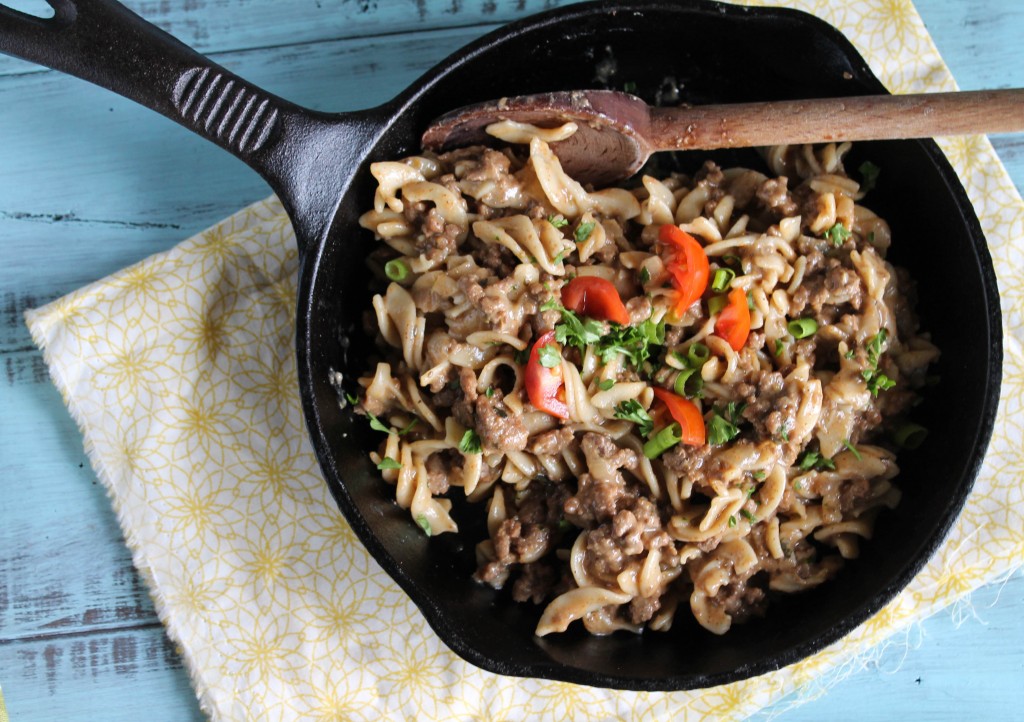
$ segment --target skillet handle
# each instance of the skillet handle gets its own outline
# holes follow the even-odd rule
[[[56,13],[52,18],[42,19],[4,6],[0,0],[0,51],[78,77],[115,92],[160,113],[235,155],[262,175],[282,201],[295,226],[301,252],[326,232],[342,189],[354,166],[353,154],[375,129],[367,114],[325,114],[298,107],[243,80],[198,53],[113,0],[46,0]]]

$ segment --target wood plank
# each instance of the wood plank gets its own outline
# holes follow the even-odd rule
[[[167,0],[123,0],[123,4],[147,20],[204,54],[213,55],[227,51],[300,45],[341,39],[427,31],[442,27],[459,27],[501,24],[528,14],[571,2],[551,0],[451,0],[447,2],[358,0],[191,0],[185,2],[171,2]],[[41,72],[39,66],[5,56],[0,56],[0,75]]]
[[[0,644],[0,669],[3,675],[4,696],[10,719],[40,722],[66,722],[70,720],[103,720],[109,722],[198,722],[203,719],[177,651],[165,634],[162,626],[157,622],[143,627],[102,634],[62,636]]]

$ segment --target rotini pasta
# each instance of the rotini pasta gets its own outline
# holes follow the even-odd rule
[[[458,530],[450,496],[463,493],[485,516],[488,538],[477,541],[478,581],[542,606],[536,634],[560,633],[578,620],[591,634],[669,629],[681,608],[716,635],[765,610],[770,594],[799,592],[827,581],[871,539],[876,516],[899,503],[895,455],[886,437],[902,425],[939,352],[918,328],[908,277],[884,259],[893,237],[885,221],[859,204],[866,193],[842,165],[850,144],[769,148],[763,153],[770,173],[707,164],[695,175],[644,176],[631,188],[589,189],[567,175],[547,143],[565,138],[575,127],[541,129],[502,123],[491,132],[514,147],[501,150],[474,148],[372,165],[379,189],[361,221],[382,243],[368,261],[383,283],[372,303],[381,359],[361,383],[357,407],[385,437],[372,457],[397,499],[429,536]]]

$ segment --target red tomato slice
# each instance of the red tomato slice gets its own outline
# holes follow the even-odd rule
[[[681,443],[693,446],[700,446],[704,444],[706,439],[706,431],[703,417],[697,406],[691,401],[664,389],[655,387],[653,390],[655,397],[663,403],[674,421],[679,424],[681,431]]]
[[[560,355],[561,347],[555,340],[555,332],[552,330],[540,336],[534,343],[524,370],[524,381],[530,403],[536,408],[558,418],[569,419],[569,413],[565,398],[565,390],[561,364],[550,368],[543,366],[540,362],[540,349],[551,345]]]
[[[659,241],[675,249],[674,253],[666,259],[666,268],[672,276],[676,290],[674,310],[676,316],[682,316],[690,306],[702,296],[707,286],[709,275],[709,262],[702,246],[690,235],[674,225],[666,224],[659,229]]]
[[[611,282],[602,278],[590,276],[578,276],[562,288],[561,293],[562,304],[566,308],[582,315],[598,319],[612,321],[621,325],[629,325],[630,318],[618,292]]]
[[[744,345],[749,335],[751,322],[746,292],[736,287],[728,295],[728,304],[720,313],[715,325],[715,334],[726,340],[734,351],[739,351]]]

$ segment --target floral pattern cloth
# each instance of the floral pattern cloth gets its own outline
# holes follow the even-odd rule
[[[683,720],[740,718],[795,691],[824,690],[846,664],[898,631],[1024,563],[1024,369],[1021,351],[1024,326],[1024,205],[985,137],[969,137],[941,142],[976,206],[999,273],[1006,336],[1004,382],[995,438],[968,506],[943,547],[907,589],[875,617],[821,653],[768,675],[708,690],[673,693],[620,692],[538,680],[507,679],[476,669],[445,648],[413,605],[361,547],[328,494],[304,434],[292,344],[298,258],[289,222],[275,198],[257,203],[182,244],[27,314],[29,326],[84,437],[96,473],[106,485],[140,573],[145,577],[170,636],[179,644],[204,709],[214,720],[345,719],[463,719],[600,720],[636,717]],[[843,30],[893,93],[951,90],[956,87],[909,0],[794,0],[787,5],[810,11]]]

